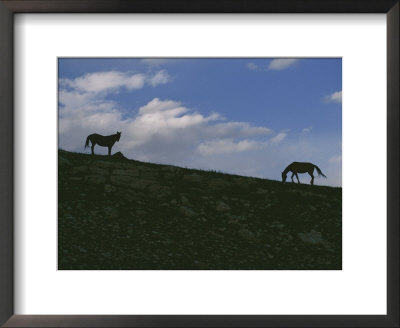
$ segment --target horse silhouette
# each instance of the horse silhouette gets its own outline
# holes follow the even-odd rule
[[[294,183],[293,176],[296,176],[297,179],[299,184],[300,184],[298,173],[308,173],[311,177],[310,185],[314,185],[314,177],[313,173],[315,168],[317,170],[318,176],[323,176],[325,179],[326,177],[322,172],[319,167],[314,164],[306,162],[294,162],[290,164],[289,164],[282,173],[282,182],[286,182],[287,174],[289,171],[293,173],[292,174],[291,178]]]
[[[120,141],[121,132],[117,132],[117,133],[112,135],[106,136],[100,135],[95,133],[88,136],[86,140],[85,147],[85,148],[89,147],[89,140],[91,143],[91,150],[93,156],[94,154],[94,148],[97,143],[99,146],[108,147],[108,155],[110,156],[111,154],[111,150],[116,141]]]

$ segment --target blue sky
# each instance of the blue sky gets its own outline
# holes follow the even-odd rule
[[[115,144],[112,152],[121,151],[128,158],[158,163],[170,164],[193,168],[218,170],[224,172],[279,180],[281,171],[293,161],[308,161],[317,164],[329,179],[315,179],[316,184],[341,186],[342,104],[342,59],[239,58],[221,59],[149,59],[59,58],[59,147],[67,150],[84,152],[83,145],[87,135],[94,133],[108,135],[122,130],[121,142]],[[96,145],[95,152],[105,154],[107,150]],[[309,177],[301,174],[301,182],[308,183]]]

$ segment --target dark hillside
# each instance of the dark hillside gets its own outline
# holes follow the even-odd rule
[[[58,269],[122,269],[126,270],[145,269],[236,269],[256,269],[263,270],[284,269],[311,270],[341,269],[342,257],[342,188],[336,188],[295,184],[177,167],[146,163],[125,159],[120,152],[111,157],[73,153],[59,150],[58,198]]]

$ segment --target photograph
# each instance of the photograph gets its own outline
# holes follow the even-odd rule
[[[58,173],[57,270],[342,270],[342,58],[145,58],[59,57],[56,81],[58,90]]]

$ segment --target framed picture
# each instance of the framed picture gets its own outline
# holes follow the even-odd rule
[[[398,326],[398,111],[398,91],[399,1],[308,2],[291,1],[283,2],[210,3],[93,1],[88,4],[63,1],[1,1],[1,40],[2,101],[1,213],[1,325],[8,326],[266,326]]]
[[[59,103],[58,118],[58,270],[342,270],[341,122],[342,58],[89,58],[58,58]],[[284,103],[281,95],[293,93],[292,102]]]

